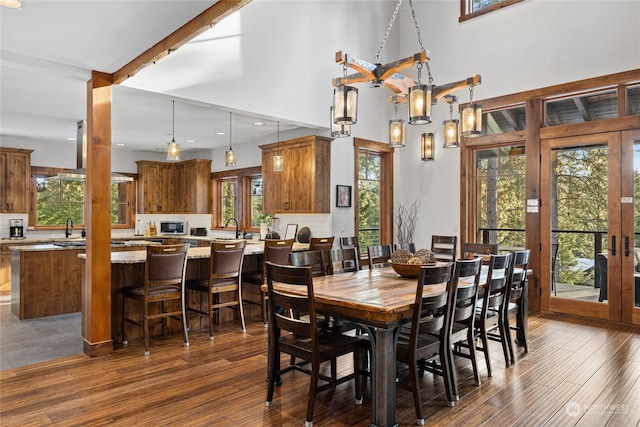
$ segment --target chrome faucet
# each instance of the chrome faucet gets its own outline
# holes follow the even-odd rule
[[[67,238],[71,236],[73,227],[73,222],[72,218],[68,217],[66,221],[65,236]]]
[[[235,223],[236,228],[235,229],[235,238],[237,239],[240,237],[239,224],[236,218],[232,217],[228,219],[225,224],[224,227],[225,228],[227,227],[229,222],[233,220]]]

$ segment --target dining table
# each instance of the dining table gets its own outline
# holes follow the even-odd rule
[[[382,267],[332,275],[313,277],[313,284],[316,308],[320,312],[359,324],[366,330],[371,342],[371,352],[372,410],[370,427],[397,427],[395,406],[396,388],[396,339],[401,326],[411,320],[414,307],[417,278],[400,276],[392,267]],[[446,291],[446,283],[426,286],[423,292],[424,297],[440,295]],[[305,293],[304,287],[279,284],[274,284],[278,289],[301,295]],[[480,281],[481,288],[487,278],[488,266],[483,266]],[[458,287],[473,286],[473,282],[461,281]],[[447,264],[438,261],[434,266]],[[521,308],[526,312],[526,307]]]
[[[371,419],[371,426],[384,427],[396,426],[395,413],[395,390],[396,386],[395,351],[395,343],[400,327],[411,319],[414,305],[417,279],[400,276],[390,266],[332,275],[314,277],[313,281],[316,309],[340,319],[354,322],[362,326],[367,332],[371,341],[372,412]],[[446,283],[424,287],[424,297],[439,295],[446,291]],[[305,292],[300,287],[277,284],[278,289],[289,291],[294,294]]]

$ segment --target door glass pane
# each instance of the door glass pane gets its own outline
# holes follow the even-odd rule
[[[559,297],[593,301],[607,301],[607,258],[608,196],[608,162],[606,146],[597,145],[554,149],[552,155],[551,198],[550,204],[552,234],[551,239],[552,245],[557,245],[557,258],[550,261],[554,267],[551,290],[552,294]]]
[[[503,247],[525,247],[525,241],[525,155],[524,146],[513,146],[486,149],[476,151],[476,185],[478,224],[476,240],[485,243],[496,243]]]
[[[380,241],[380,209],[381,159],[380,155],[368,152],[359,152],[358,189],[359,214],[358,223],[359,228],[358,232],[360,248],[365,250],[370,245],[377,245]]]

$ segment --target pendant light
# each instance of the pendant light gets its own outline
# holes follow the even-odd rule
[[[357,121],[357,111],[358,89],[352,86],[348,86],[345,84],[340,84],[334,89],[333,102],[333,115],[332,122],[339,125],[354,125]],[[346,64],[343,64],[343,78],[346,82],[347,76],[347,68]]]
[[[279,120],[277,123],[277,139],[278,149],[277,154],[273,156],[273,171],[278,172],[283,172],[284,170],[284,160],[282,154],[281,156],[280,147],[280,135]]]
[[[461,106],[461,132],[463,137],[476,137],[482,135],[482,107],[478,104],[473,104],[473,96],[474,84],[469,87],[470,93],[470,103]]]
[[[237,159],[236,153],[232,148],[232,114],[230,111],[229,116],[230,114],[229,129],[229,143],[230,141],[229,149],[224,153],[226,154],[225,159],[225,166],[228,167],[235,167],[236,165],[236,157]]]
[[[425,161],[434,159],[434,133],[423,133],[421,136],[421,160]]]
[[[419,125],[431,123],[432,88],[432,77],[429,70],[429,85],[420,83],[422,67],[422,63],[418,63],[417,67],[418,71],[418,84],[409,88],[409,124],[415,125]],[[428,64],[427,67],[429,69]]]
[[[351,125],[341,125],[333,123],[333,106],[330,106],[330,114],[331,136],[337,138],[349,137],[351,132]]]
[[[179,144],[175,142],[175,99],[172,102],[172,123],[173,127],[172,132],[172,141],[168,143],[168,148],[166,161],[180,161],[180,151]]]
[[[453,105],[457,99],[455,96],[451,96],[452,99],[450,103],[450,119],[443,121],[444,131],[444,148],[456,148],[460,147],[458,127],[459,127],[459,120],[453,118]]]
[[[404,120],[398,119],[397,115],[398,103],[394,101],[395,118],[389,121],[389,146],[393,148],[405,147],[404,139],[405,139],[404,125]]]

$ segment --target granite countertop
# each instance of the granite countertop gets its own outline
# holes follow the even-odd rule
[[[69,240],[57,239],[56,241],[60,241],[75,244],[72,246],[60,246],[53,243],[45,243],[15,246],[10,243],[8,244],[10,250],[21,251],[25,252],[28,251],[41,251],[78,249],[83,250],[85,249],[84,242],[83,240]],[[129,247],[136,246],[145,247],[151,245],[157,245],[157,242],[142,240],[132,240],[128,241],[124,241],[121,243],[113,243],[111,248],[116,249],[120,247]],[[16,240],[12,240],[13,244],[15,245]]]
[[[138,251],[111,252],[111,264],[127,264],[144,263],[146,260],[146,250],[142,250]],[[208,258],[210,255],[210,247],[206,246],[207,247],[193,247],[189,248],[187,258],[189,259]],[[249,255],[260,254],[264,252],[264,242],[256,240],[249,240],[245,248],[245,255]],[[295,242],[292,249],[294,251],[302,251],[308,249],[309,245]],[[77,254],[81,259],[86,259],[86,254]],[[224,239],[223,241],[234,241],[232,240]]]

